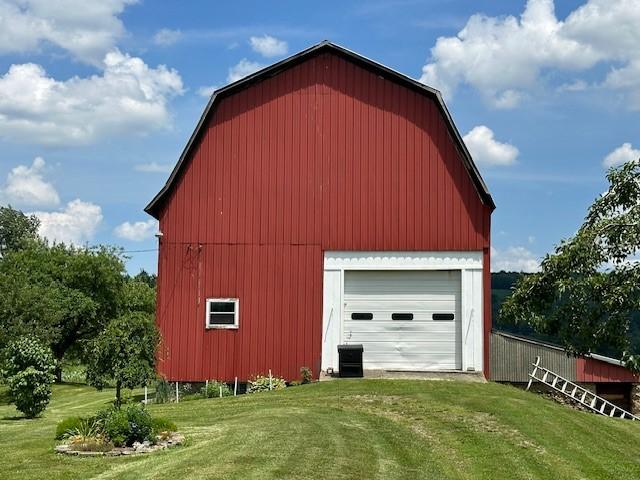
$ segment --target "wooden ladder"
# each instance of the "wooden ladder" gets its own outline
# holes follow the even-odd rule
[[[606,400],[603,398],[580,386],[545,368],[540,365],[540,357],[538,356],[533,364],[533,371],[529,375],[530,378],[526,390],[529,390],[534,380],[542,383],[550,387],[556,391],[576,401],[582,405],[599,414],[611,417],[622,418],[626,418],[634,420],[640,420],[640,418]]]

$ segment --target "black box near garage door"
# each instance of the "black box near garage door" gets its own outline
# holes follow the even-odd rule
[[[339,377],[349,377],[353,378],[358,377],[363,377],[363,345],[359,344],[354,345],[338,345],[339,367]]]

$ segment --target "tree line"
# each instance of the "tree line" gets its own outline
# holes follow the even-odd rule
[[[155,276],[143,271],[132,277],[127,274],[122,250],[111,246],[83,247],[61,244],[49,244],[37,235],[39,220],[9,206],[0,207],[0,334],[0,352],[5,380],[11,385],[10,378],[17,378],[16,367],[27,363],[39,351],[34,342],[45,348],[43,355],[50,355],[52,371],[57,381],[61,381],[63,363],[73,360],[87,365],[87,382],[99,388],[113,384],[117,390],[116,403],[120,402],[120,389],[142,385],[155,377],[155,360],[160,338],[154,321],[155,303]]]

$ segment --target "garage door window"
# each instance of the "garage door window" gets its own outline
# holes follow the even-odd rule
[[[373,318],[373,313],[355,312],[351,314],[351,319],[354,320],[372,320]]]
[[[434,313],[431,318],[435,321],[453,321],[454,319],[454,314],[452,313]]]
[[[393,313],[392,316],[392,320],[407,321],[413,320],[413,313]]]
[[[207,299],[206,306],[206,327],[213,329],[231,329],[238,328],[239,320],[239,299],[235,298],[219,299],[214,298],[212,299]]]

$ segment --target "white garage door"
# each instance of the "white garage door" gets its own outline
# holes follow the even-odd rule
[[[364,344],[363,360],[365,369],[410,370],[444,370],[461,369],[460,271],[346,271],[344,279],[344,304],[343,339],[347,344]]]

